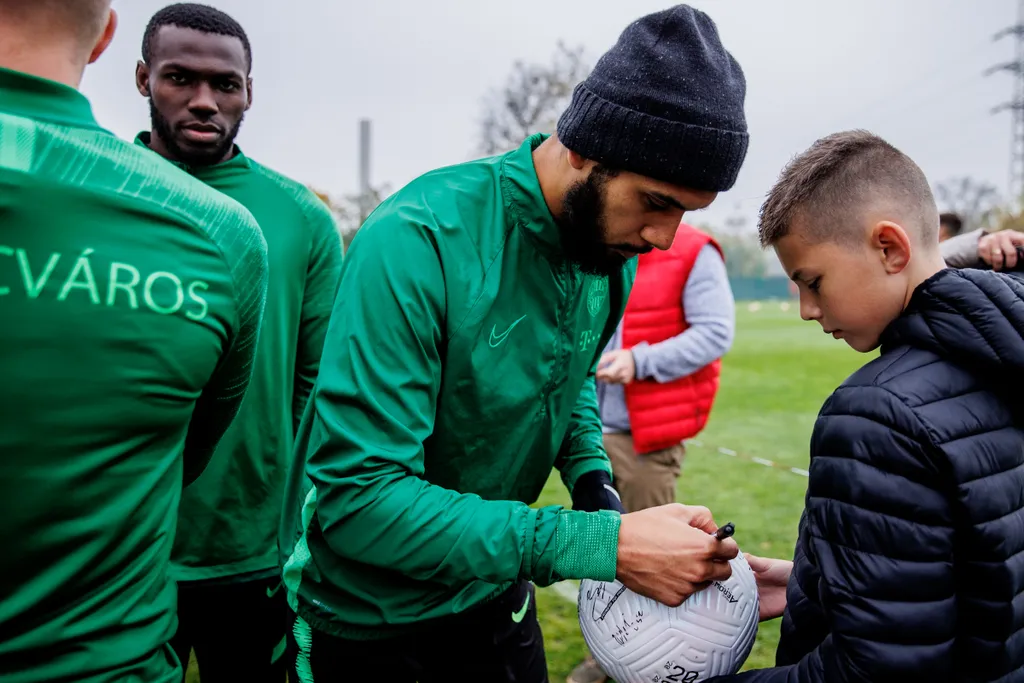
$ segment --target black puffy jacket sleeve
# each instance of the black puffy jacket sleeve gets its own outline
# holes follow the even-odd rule
[[[950,491],[955,490],[926,426],[908,404],[881,386],[842,386],[823,407],[812,436],[809,484],[788,596],[777,667],[712,680],[752,683],[837,683],[907,681],[947,682],[953,679],[957,607],[953,560],[955,535]]]

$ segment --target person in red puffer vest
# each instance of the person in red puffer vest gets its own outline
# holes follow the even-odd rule
[[[734,301],[720,247],[709,235],[682,223],[670,250],[640,254],[636,280],[622,320],[600,363],[598,392],[605,432],[604,442],[613,466],[615,485],[628,512],[674,502],[677,482],[685,452],[683,441],[699,434],[706,424],[719,388],[720,360],[732,345],[735,322]]]

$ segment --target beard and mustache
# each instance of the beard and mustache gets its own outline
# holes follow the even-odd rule
[[[239,120],[226,134],[217,145],[202,149],[185,148],[181,145],[177,134],[169,120],[162,115],[155,105],[152,98],[149,99],[152,129],[159,137],[175,160],[188,166],[200,167],[214,165],[223,161],[233,147],[244,119],[244,114]]]
[[[618,174],[615,170],[599,165],[594,167],[586,179],[575,183],[568,190],[563,200],[562,215],[555,219],[560,231],[563,253],[566,260],[572,263],[583,273],[600,276],[610,276],[619,272],[628,258],[616,252],[605,242],[607,230],[605,218],[607,182]],[[626,252],[643,253],[628,245],[616,247]]]

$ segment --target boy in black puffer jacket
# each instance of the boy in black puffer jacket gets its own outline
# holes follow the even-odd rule
[[[801,315],[862,353],[881,347],[881,354],[842,384],[823,406],[811,438],[810,477],[794,560],[782,600],[789,562],[750,558],[761,583],[762,618],[776,617],[786,605],[776,667],[713,680],[768,682],[1024,681],[1024,315],[1024,284],[1013,275],[975,270],[946,270],[937,245],[938,214],[926,177],[910,159],[872,134],[856,131],[825,137],[788,165],[761,210],[761,242],[774,248],[785,270],[799,286]]]

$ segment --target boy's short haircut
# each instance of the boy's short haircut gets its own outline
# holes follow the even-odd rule
[[[955,236],[960,234],[963,229],[963,222],[961,218],[958,214],[950,212],[940,214],[939,219],[940,226],[946,226],[950,237]]]
[[[0,0],[0,17],[5,16],[15,19],[27,20],[36,16],[45,19],[49,26],[66,30],[84,43],[97,39],[105,26],[112,0]]]
[[[916,231],[919,238],[927,244],[938,240],[938,212],[930,186],[922,170],[907,156],[878,136],[863,130],[853,130],[833,134],[820,139],[786,166],[760,210],[759,237],[763,247],[771,246],[789,234],[796,217],[807,221],[805,237],[814,243],[829,241],[853,241],[859,239],[858,218],[872,202],[884,201],[895,209],[894,215],[907,223],[903,228]]]

